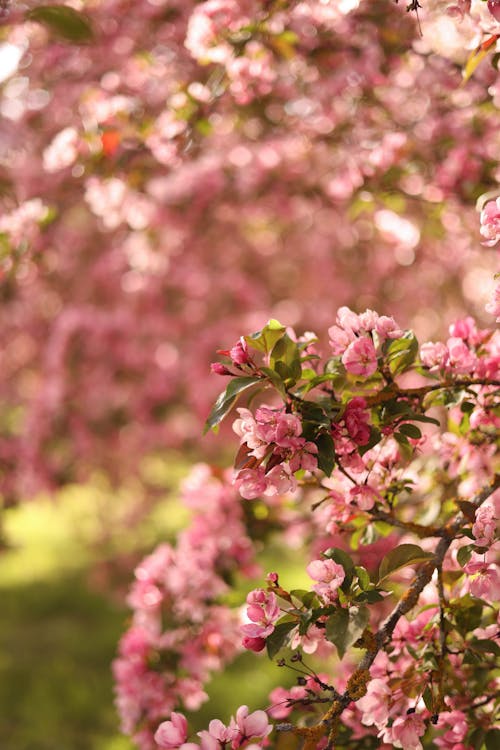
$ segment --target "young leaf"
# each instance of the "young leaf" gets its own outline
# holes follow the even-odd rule
[[[277,372],[284,381],[289,380],[296,382],[301,376],[301,368],[300,353],[297,344],[285,333],[275,344],[271,352],[270,359],[271,368]]]
[[[244,337],[249,346],[264,353],[269,354],[279,339],[284,335],[286,330],[284,326],[275,319],[271,319],[262,330]]]
[[[217,399],[205,423],[204,434],[209,430],[214,428],[223,420],[234,404],[241,393],[254,385],[262,379],[253,376],[251,377],[239,377],[232,379],[225,391],[222,392]]]
[[[411,544],[401,544],[390,552],[382,559],[379,570],[379,582],[386,578],[391,574],[397,570],[407,566],[432,559],[434,557],[433,553],[426,552],[417,545]]]
[[[347,649],[357,641],[367,626],[369,619],[369,612],[366,606],[353,607],[349,610],[345,609],[338,609],[329,617],[326,623],[326,638],[336,646],[340,660],[342,659]]]
[[[409,368],[414,362],[418,353],[418,342],[412,331],[406,331],[402,337],[394,340],[387,346],[385,351],[387,363],[390,371],[392,375],[396,375],[400,374]]]
[[[364,591],[368,590],[370,586],[370,579],[369,575],[367,571],[364,567],[360,566],[355,566],[355,572],[358,578],[358,581],[361,589]]]
[[[42,24],[49,28],[53,33],[67,41],[77,44],[87,43],[91,41],[94,35],[90,20],[82,13],[68,6],[62,5],[41,5],[26,12],[26,18],[31,21],[37,22]]]
[[[272,660],[285,644],[289,634],[297,625],[297,621],[292,621],[280,623],[276,625],[274,631],[266,639],[266,645],[268,656]]]

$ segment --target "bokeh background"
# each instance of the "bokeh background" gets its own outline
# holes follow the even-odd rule
[[[419,20],[391,0],[305,0],[301,2],[159,0],[80,0],[49,11],[43,3],[0,3],[0,301],[0,485],[2,490],[0,569],[0,747],[4,750],[128,750],[132,745],[120,735],[113,705],[110,665],[128,618],[125,596],[135,564],[161,540],[172,541],[189,517],[178,501],[179,483],[194,462],[205,459],[221,466],[231,460],[231,430],[201,438],[202,425],[222,381],[209,372],[215,353],[274,317],[298,330],[325,332],[341,304],[395,315],[403,328],[414,326],[422,340],[442,335],[453,317],[474,314],[485,324],[484,304],[492,292],[495,252],[480,245],[478,199],[498,192],[500,153],[498,59],[492,52],[463,86],[463,69],[478,43],[496,31],[480,0],[465,14],[459,2],[451,14],[439,0],[426,1]],[[277,677],[271,664],[242,657],[224,676],[216,676],[208,689],[213,701],[195,720],[200,728],[208,716],[228,716],[236,683],[240,701],[257,706]],[[295,552],[284,567],[283,552],[269,544],[265,551],[267,570],[279,559],[291,579],[301,571]]]

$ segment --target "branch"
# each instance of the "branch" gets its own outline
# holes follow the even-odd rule
[[[490,379],[473,378],[471,379],[465,379],[446,382],[441,382],[415,388],[401,389],[397,387],[381,392],[371,397],[364,397],[368,406],[375,406],[398,397],[406,398],[410,399],[415,398],[421,401],[427,394],[433,391],[438,390],[467,388],[471,386],[491,386],[500,387],[500,380]]]
[[[446,553],[467,518],[460,512],[455,520],[446,525],[442,530],[443,535],[436,547],[433,559],[423,564],[409,588],[375,634],[371,636],[367,649],[357,668],[350,678],[344,693],[334,700],[320,722],[311,727],[290,727],[290,731],[305,740],[303,750],[315,750],[318,741],[327,733],[329,738],[328,747],[332,747],[337,732],[339,719],[346,707],[366,694],[367,685],[371,678],[369,670],[378,654],[390,641],[398,621],[416,605],[423,589],[431,580],[435,570],[441,567]],[[480,491],[470,502],[475,509],[479,508],[494,491],[500,487],[500,474],[494,477],[491,483]]]

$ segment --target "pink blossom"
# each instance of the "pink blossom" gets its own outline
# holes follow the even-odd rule
[[[348,402],[343,417],[349,437],[358,445],[365,445],[368,443],[370,436],[369,413],[366,408],[367,404],[365,399],[361,397],[355,397]]]
[[[274,631],[274,624],[280,615],[280,609],[276,599],[276,595],[272,592],[267,592],[262,589],[257,589],[250,592],[247,596],[247,604],[246,615],[251,622],[247,624],[242,625],[240,629],[244,636],[254,639],[258,639],[265,638]]]
[[[290,715],[293,709],[293,705],[291,701],[307,697],[307,691],[305,687],[295,686],[288,690],[282,687],[277,687],[270,692],[269,697],[270,709],[269,707],[268,712],[271,717],[278,720],[286,718]]]
[[[251,455],[261,459],[265,454],[267,450],[269,441],[263,438],[261,429],[251,411],[246,408],[238,408],[239,419],[235,420],[232,426],[233,431],[241,438],[240,443],[246,443],[251,451]]]
[[[466,374],[473,372],[476,365],[477,359],[476,355],[471,351],[467,345],[461,338],[456,337],[452,337],[447,340],[447,345],[449,356],[449,366],[455,373]]]
[[[301,434],[302,430],[302,425],[300,419],[295,415],[286,413],[278,415],[276,426],[276,430],[274,438],[274,442],[280,447],[285,448],[294,448],[297,444],[295,438]]]
[[[334,600],[336,597],[336,591],[343,583],[345,576],[345,571],[342,565],[336,563],[330,559],[317,559],[310,562],[306,568],[308,575],[314,580],[319,582],[313,586],[313,590],[320,596],[328,600]]]
[[[249,713],[248,706],[242,705],[236,712],[235,722],[240,734],[239,741],[233,742],[233,748],[239,747],[246,739],[257,737],[267,737],[271,732],[273,728],[269,722],[268,717],[265,711],[259,710]]]
[[[237,343],[230,349],[229,355],[232,360],[234,364],[240,365],[247,364],[250,360],[250,358],[248,350],[248,346],[244,338],[245,337],[241,337]]]
[[[290,467],[285,464],[279,464],[275,466],[266,474],[267,486],[266,490],[264,494],[271,496],[278,494],[281,495],[290,492],[294,492],[297,488],[297,481],[291,472]]]
[[[496,521],[494,509],[492,505],[482,505],[476,512],[475,519],[472,530],[476,543],[480,546],[487,547],[491,546],[494,540],[496,531]]]
[[[244,636],[242,639],[242,645],[245,649],[253,651],[256,653],[260,652],[265,648],[266,644],[266,639],[262,637],[256,637]]]
[[[338,326],[348,332],[355,333],[359,332],[362,326],[361,318],[349,308],[347,306],[343,306],[338,309],[336,319]]]
[[[242,497],[249,500],[259,497],[267,491],[269,483],[266,477],[264,468],[260,466],[254,469],[251,468],[243,469],[236,474],[234,479],[234,483]]]
[[[473,596],[491,601],[497,601],[500,597],[500,570],[496,564],[479,561],[471,561],[463,568],[468,577],[466,584],[466,588]]]
[[[233,726],[225,726],[222,721],[215,719],[210,721],[208,729],[208,733],[221,744],[232,742],[237,737],[238,733],[237,729]]]
[[[354,342],[355,336],[353,332],[344,330],[344,329],[336,325],[328,328],[328,332],[330,340],[329,342],[334,354],[337,355],[343,354],[351,342]]]
[[[376,490],[368,485],[361,485],[350,488],[349,497],[350,502],[356,505],[360,510],[367,511],[374,507],[375,503],[380,500],[380,497]]]
[[[403,336],[403,332],[396,323],[393,317],[384,316],[380,316],[375,324],[375,330],[379,337],[382,341],[388,338],[391,339],[396,339]]]
[[[362,724],[369,726],[373,724],[380,728],[386,725],[389,714],[389,703],[391,695],[391,690],[387,684],[387,681],[380,678],[373,678],[368,684],[366,695],[357,701],[357,708],[362,712]]]
[[[396,747],[405,750],[423,750],[420,738],[425,734],[426,728],[425,723],[421,717],[413,712],[404,716],[397,717],[390,728],[387,728],[378,735],[383,737],[383,741],[391,743]]]
[[[427,342],[420,346],[420,358],[423,365],[433,371],[442,369],[448,364],[449,353],[447,347],[442,343]]]
[[[352,342],[347,348],[342,357],[342,362],[349,373],[367,378],[377,370],[377,355],[371,338],[361,337]]]
[[[487,202],[480,214],[480,221],[481,225],[480,230],[481,235],[486,239],[482,244],[486,246],[494,246],[500,239],[500,198],[495,199],[497,200]]]
[[[175,748],[179,748],[187,739],[187,720],[183,714],[176,712],[172,712],[170,720],[161,723],[158,728],[155,734],[155,741],[163,748],[167,748],[167,750],[171,750]]]
[[[445,728],[446,730],[442,736],[435,739],[435,744],[444,750],[463,750],[465,747],[465,739],[469,730],[469,726],[466,715],[461,711],[455,710],[440,712],[437,725],[439,729]]]

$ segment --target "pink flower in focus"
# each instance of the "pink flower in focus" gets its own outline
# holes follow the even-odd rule
[[[345,351],[342,357],[342,362],[349,373],[367,378],[377,370],[377,355],[371,338],[361,337],[352,342]]]
[[[440,737],[435,739],[435,745],[446,750],[462,750],[465,746],[464,742],[469,729],[467,719],[464,713],[458,710],[440,712],[437,725],[439,729],[445,728],[448,730]]]
[[[269,722],[268,717],[265,711],[259,710],[249,713],[248,707],[243,705],[236,711],[236,725],[241,735],[239,739],[233,741],[233,748],[237,748],[247,739],[255,737],[265,737],[270,734],[273,728]]]
[[[468,577],[465,587],[473,596],[484,599],[488,601],[497,601],[500,597],[500,572],[498,566],[493,563],[471,561],[463,568]]]
[[[358,445],[366,445],[370,437],[369,414],[366,408],[367,404],[365,399],[361,397],[355,397],[348,402],[343,417],[349,437]]]
[[[391,744],[395,747],[405,750],[423,750],[420,739],[424,734],[426,730],[426,725],[422,718],[414,713],[412,713],[405,716],[401,716],[395,719],[392,726],[382,731],[379,736],[383,735],[383,741]]]
[[[476,511],[475,520],[472,528],[472,532],[476,542],[479,546],[488,547],[493,543],[496,531],[496,521],[494,508],[490,505],[483,505]]]
[[[461,338],[455,337],[450,337],[447,342],[447,346],[449,354],[449,365],[455,373],[464,374],[468,374],[474,371],[476,365],[477,359],[476,355],[469,348]]]
[[[270,635],[274,630],[274,624],[280,615],[280,609],[276,599],[276,595],[272,592],[267,592],[262,589],[257,589],[250,592],[247,596],[247,605],[246,614],[251,623],[241,625],[240,630],[244,636],[253,639],[263,639]],[[251,641],[250,646],[258,646],[259,642]]]
[[[243,469],[235,475],[234,482],[241,496],[245,499],[249,500],[254,499],[264,494],[268,487],[268,482],[266,477],[264,468],[260,466],[254,469],[251,468]]]
[[[334,325],[328,329],[328,334],[330,339],[329,343],[333,350],[334,355],[338,355],[343,354],[351,342],[355,340],[354,332],[346,331],[338,326]]]
[[[345,576],[345,572],[343,566],[329,559],[319,559],[311,561],[306,569],[309,576],[314,580],[319,582],[312,588],[316,593],[323,598],[330,601],[336,598],[336,591],[343,583]]]
[[[244,636],[242,639],[242,645],[244,649],[250,650],[256,653],[261,652],[265,648],[266,644],[265,638],[260,637],[256,637]]]
[[[237,343],[230,349],[229,355],[234,364],[241,365],[246,364],[250,361],[250,357],[248,351],[248,347],[244,337],[241,337]]]
[[[490,247],[494,246],[500,239],[500,198],[495,199],[497,200],[487,202],[480,215],[480,234],[486,239],[482,244]]]
[[[386,681],[380,678],[374,678],[369,682],[366,695],[357,701],[357,708],[362,712],[362,722],[365,726],[376,725],[379,729],[386,725],[389,714],[389,700],[391,695],[391,691]]]
[[[442,343],[427,342],[420,346],[420,359],[423,365],[433,371],[442,369],[447,365],[449,353],[447,347]]]
[[[294,439],[302,433],[302,425],[300,420],[296,415],[286,413],[278,415],[276,426],[276,431],[274,441],[279,447],[287,448],[294,447]]]
[[[187,740],[187,720],[183,714],[176,712],[172,712],[170,720],[161,723],[155,734],[155,740],[160,747],[170,749],[178,748]]]
[[[393,317],[384,316],[380,316],[375,325],[375,330],[382,341],[388,338],[393,339],[399,338],[403,335],[403,331],[398,326]]]

